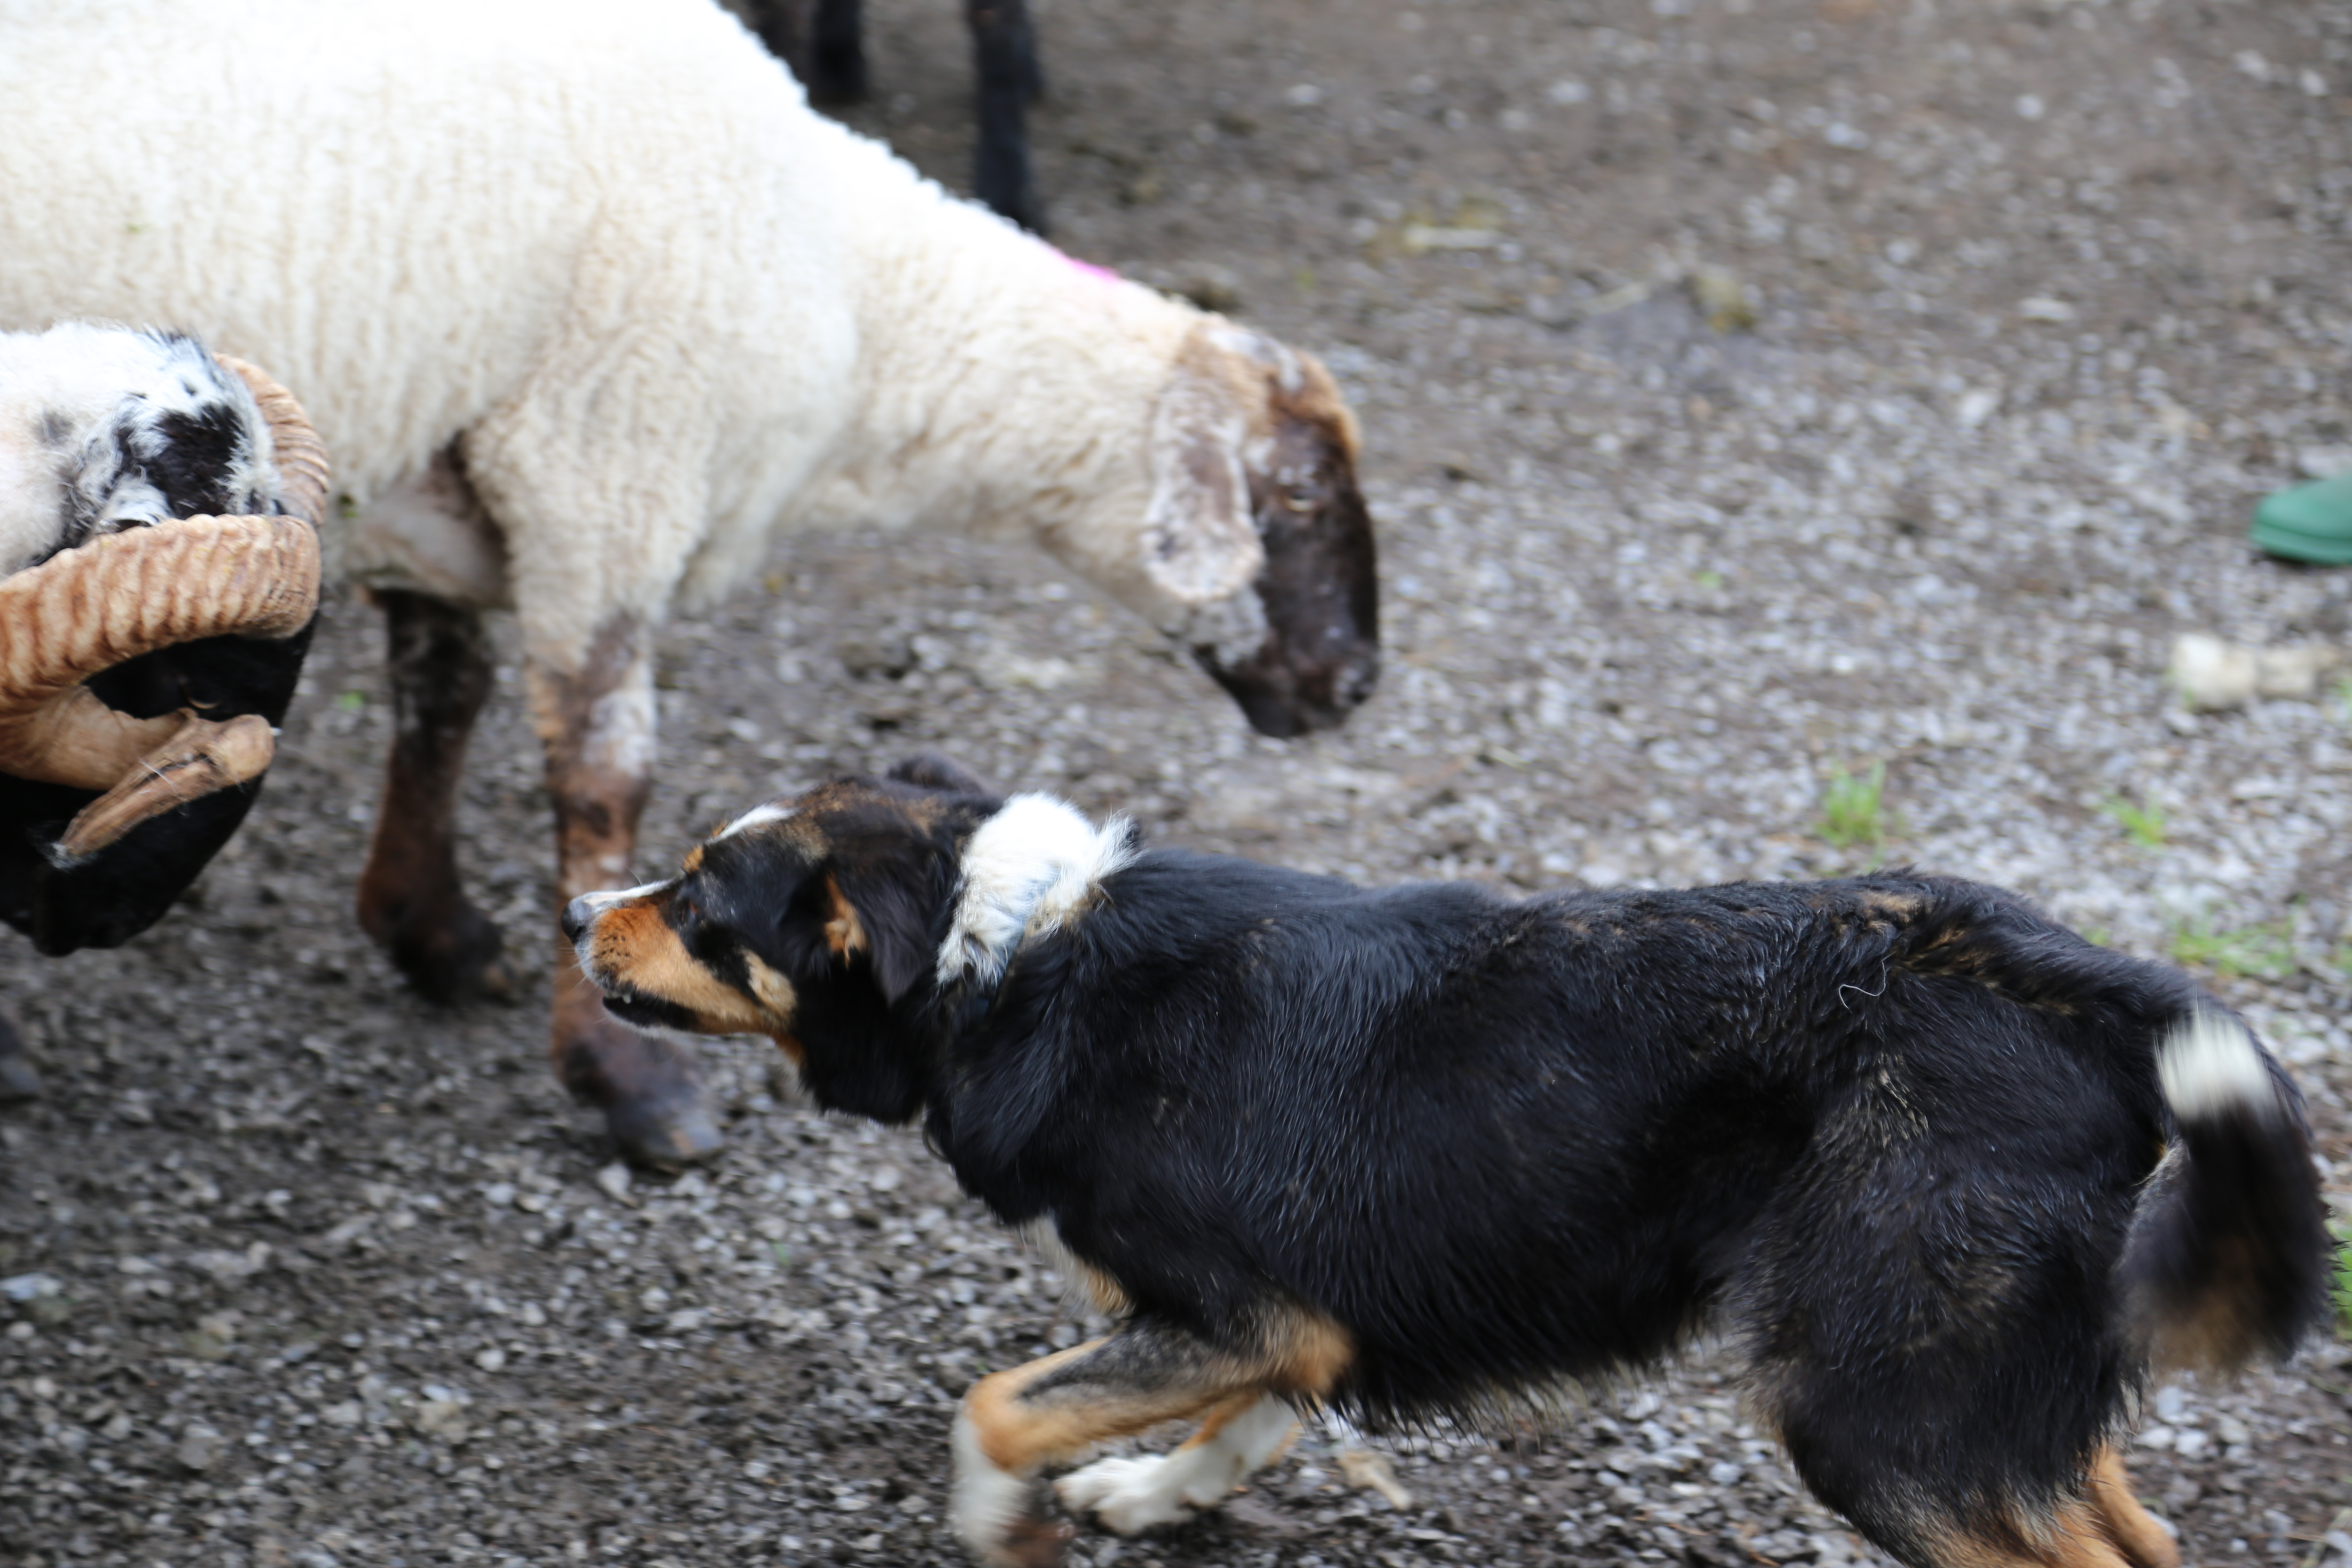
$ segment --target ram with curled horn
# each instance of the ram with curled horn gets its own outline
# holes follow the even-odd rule
[[[328,485],[323,448],[296,400],[262,372],[178,336],[67,324],[40,334],[0,334],[0,916],[48,955],[120,944],[154,923],[232,834],[249,807],[274,754],[273,728],[290,700],[317,610],[320,577],[319,524]]]

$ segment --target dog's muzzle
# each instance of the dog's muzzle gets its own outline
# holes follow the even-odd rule
[[[577,897],[568,902],[559,915],[559,926],[564,939],[577,948],[583,943],[598,914],[632,893],[590,893]]]

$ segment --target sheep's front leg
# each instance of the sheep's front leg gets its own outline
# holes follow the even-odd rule
[[[373,597],[385,615],[394,733],[381,804],[359,892],[360,924],[424,996],[437,1003],[453,1003],[478,995],[505,996],[514,988],[497,927],[463,893],[457,865],[454,816],[467,738],[491,687],[492,668],[482,616],[465,605],[411,591],[378,591]]]
[[[977,82],[978,136],[974,184],[975,196],[996,212],[1038,235],[1047,232],[1045,210],[1034,186],[1026,127],[1027,106],[1042,92],[1043,79],[1026,0],[966,0],[967,18],[974,46]]]
[[[558,837],[557,909],[582,894],[627,885],[637,823],[649,791],[655,737],[649,639],[642,626],[625,617],[599,633],[579,669],[564,670],[534,661],[530,670],[531,700],[545,753]],[[639,1163],[670,1167],[705,1158],[722,1142],[684,1047],[670,1039],[645,1035],[610,1016],[597,990],[580,973],[572,948],[557,935],[551,1050],[557,1077],[575,1096],[604,1108],[622,1152]]]

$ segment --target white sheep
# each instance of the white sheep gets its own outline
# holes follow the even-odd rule
[[[812,113],[783,68],[708,0],[413,0],[398,7],[315,0],[120,0],[101,7],[0,0],[0,327],[87,316],[171,324],[268,366],[304,399],[359,510],[335,542],[390,616],[396,738],[361,900],[362,922],[428,994],[459,996],[499,977],[497,933],[458,889],[450,821],[465,738],[489,682],[478,612],[514,605],[558,818],[559,900],[624,882],[654,757],[648,626],[742,578],[782,529],[917,524],[1030,537],[1185,644],[1269,733],[1334,723],[1368,692],[1377,665],[1372,535],[1353,477],[1354,426],[1328,377],[1311,358],[1071,259],[923,180],[885,150]],[[683,1058],[609,1018],[559,943],[554,1055],[565,1082],[606,1107],[624,1146],[644,1159],[688,1159],[718,1142]]]

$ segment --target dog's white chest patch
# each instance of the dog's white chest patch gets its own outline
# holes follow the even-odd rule
[[[937,954],[938,979],[944,988],[968,973],[983,984],[993,983],[1024,938],[1055,929],[1087,904],[1100,882],[1132,858],[1129,823],[1117,816],[1097,829],[1074,807],[1047,795],[1025,794],[1013,796],[973,834],[963,853],[954,920]]]

